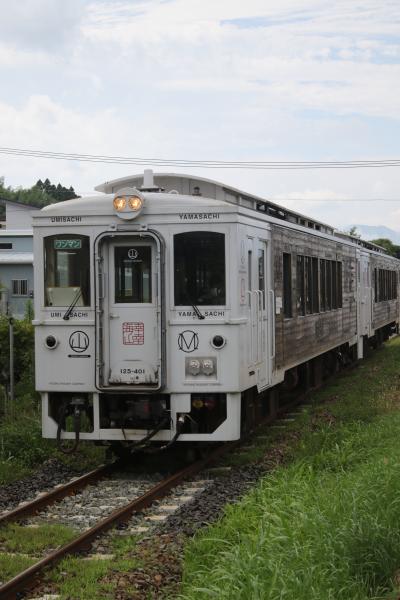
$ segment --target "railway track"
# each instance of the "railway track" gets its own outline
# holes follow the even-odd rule
[[[94,540],[118,524],[128,521],[134,514],[140,512],[149,507],[157,500],[161,499],[171,490],[186,480],[196,475],[209,464],[219,458],[225,453],[239,444],[235,442],[218,447],[212,451],[204,458],[195,462],[160,481],[154,485],[150,485],[146,491],[130,501],[114,509],[111,513],[80,533],[71,541],[51,552],[31,566],[0,586],[0,599],[5,600],[22,598],[32,589],[37,586],[45,570],[56,565],[65,556],[89,550]],[[57,488],[0,516],[0,525],[27,518],[37,514],[57,502],[111,475],[117,467],[117,463],[104,466]]]
[[[76,554],[89,551],[94,541],[110,529],[129,520],[135,513],[139,513],[168,494],[171,490],[190,478],[195,476],[207,466],[221,457],[226,453],[233,450],[251,438],[254,431],[250,431],[243,439],[219,446],[202,459],[195,462],[153,485],[148,485],[148,489],[128,502],[124,503],[113,510],[105,517],[98,516],[93,518],[96,522],[80,533],[71,541],[51,552],[31,566],[0,586],[0,600],[19,599],[26,596],[29,591],[38,586],[45,570],[55,566],[62,559],[68,555]],[[32,517],[53,505],[61,507],[60,501],[74,495],[92,485],[97,485],[104,479],[106,483],[120,467],[121,462],[117,461],[108,465],[104,465],[80,477],[74,479],[65,484],[60,484],[49,492],[43,492],[32,501],[23,503],[14,509],[0,515],[0,526],[9,523]],[[276,415],[268,417],[263,421],[262,425],[275,423],[280,418],[304,400],[305,396],[301,395],[278,410]],[[63,520],[60,516],[61,508],[57,520]]]

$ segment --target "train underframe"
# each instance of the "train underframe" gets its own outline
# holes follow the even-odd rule
[[[218,441],[218,436],[212,435],[228,420],[239,414],[229,410],[228,393],[190,393],[190,411],[176,413],[171,419],[171,399],[169,394],[156,394],[100,393],[96,410],[90,393],[49,392],[47,414],[57,426],[57,439],[60,447],[67,453],[75,451],[81,438],[91,438],[95,428],[97,418],[103,437],[98,443],[109,444],[116,454],[124,454],[149,448],[153,451],[165,449],[182,440],[188,442],[192,436],[196,446],[201,438],[206,442]],[[308,392],[321,386],[324,382],[343,368],[350,366],[357,361],[357,345],[343,344],[325,353],[287,370],[283,382],[260,393],[253,386],[240,394],[240,435],[247,434],[260,422],[274,420],[288,405]],[[374,337],[364,337],[364,357],[371,350],[376,348],[399,330],[394,322],[376,330]],[[140,432],[139,438],[132,440],[129,433],[133,431]],[[117,429],[123,440],[117,440],[113,434]],[[161,440],[159,434],[169,430],[169,434]],[[65,446],[65,438],[72,440]],[[111,434],[107,440],[107,430]]]

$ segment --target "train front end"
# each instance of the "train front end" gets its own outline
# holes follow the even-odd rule
[[[84,439],[124,446],[132,450],[152,445],[159,448],[178,442],[204,442],[239,439],[240,435],[240,375],[242,371],[240,325],[247,310],[247,298],[236,301],[239,277],[235,263],[238,250],[236,241],[237,223],[235,207],[219,200],[200,196],[197,192],[183,196],[153,188],[140,189],[129,187],[110,194],[78,199],[46,207],[34,220],[35,281],[36,385],[42,396],[44,437],[58,438],[61,447],[68,440]]]

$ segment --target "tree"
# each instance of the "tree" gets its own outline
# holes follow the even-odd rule
[[[55,202],[63,201],[79,197],[75,193],[75,192],[72,186],[68,188],[64,187],[59,182],[56,187],[56,185],[52,184],[48,178],[43,182],[39,179],[34,187],[38,188],[40,190],[49,196],[54,199]]]
[[[357,228],[356,226],[352,226],[349,231],[348,234],[353,237],[359,238],[361,237],[359,233],[357,232]]]
[[[6,187],[4,183],[4,177],[0,177],[0,201],[11,201],[41,208],[49,204],[78,197],[71,185],[68,189],[59,183],[56,185],[52,184],[48,178],[43,182],[40,178],[35,185],[30,188],[16,188]],[[0,203],[0,218],[5,217],[5,205]]]
[[[384,248],[391,255],[399,258],[400,256],[400,246],[395,244],[390,240],[386,238],[377,238],[379,239],[371,240],[371,242]]]

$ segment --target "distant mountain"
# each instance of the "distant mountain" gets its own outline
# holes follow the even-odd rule
[[[349,231],[352,227],[356,227],[357,232],[361,237],[362,239],[369,240],[377,239],[382,238],[386,238],[390,240],[395,244],[400,244],[400,232],[394,230],[382,225],[375,226],[358,224],[354,224],[343,228],[344,231]]]

